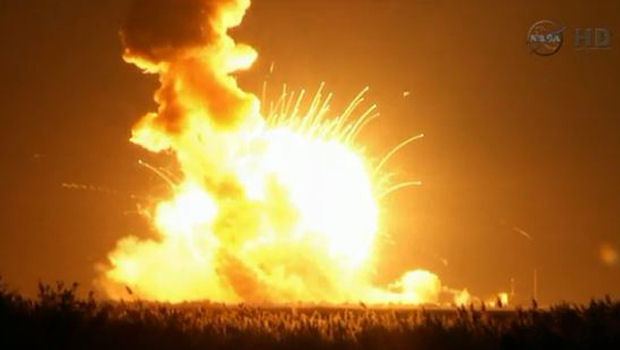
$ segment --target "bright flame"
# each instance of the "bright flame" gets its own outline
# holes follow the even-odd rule
[[[402,278],[390,286],[395,289],[397,293],[388,297],[387,299],[410,304],[433,303],[439,303],[439,296],[442,289],[441,283],[438,277],[429,271],[422,270],[408,271],[401,277]]]
[[[463,289],[462,291],[458,292],[455,293],[454,300],[454,304],[459,307],[464,306],[471,304],[472,300],[472,299],[471,295],[467,289]]]
[[[493,307],[491,308],[499,307],[497,308],[507,307],[509,304],[509,294],[506,292],[501,292],[496,294],[496,295],[492,297],[487,299],[485,303],[488,307]]]
[[[159,237],[153,240],[123,239],[109,256],[109,266],[100,282],[111,297],[122,298],[126,286],[141,298],[174,302],[205,299],[226,302],[354,301],[418,303],[437,302],[442,289],[439,278],[426,270],[409,271],[388,288],[382,289],[371,284],[374,252],[379,225],[379,200],[392,191],[415,183],[390,185],[380,169],[393,153],[416,138],[406,140],[374,168],[353,141],[363,125],[375,117],[374,106],[357,118],[352,117],[363,100],[364,90],[342,114],[334,118],[326,118],[331,98],[323,96],[321,88],[307,108],[303,108],[304,94],[283,94],[279,102],[263,118],[258,98],[239,89],[233,73],[251,67],[257,53],[247,45],[237,44],[227,34],[228,29],[240,23],[250,1],[234,0],[184,0],[189,16],[198,16],[199,30],[183,26],[178,32],[161,31],[138,14],[124,29],[125,59],[151,73],[159,73],[162,86],[155,96],[160,106],[158,112],[148,114],[135,126],[131,141],[153,152],[172,151],[179,163],[182,181],[171,183],[174,195],[154,207],[151,214]],[[138,0],[133,12],[146,8],[163,23],[177,23],[170,11],[170,0],[156,0],[162,10],[148,8],[149,2]],[[193,17],[178,24],[193,23]]]

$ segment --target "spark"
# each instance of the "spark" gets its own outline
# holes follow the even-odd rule
[[[161,168],[157,168],[142,160],[138,160],[138,164],[142,166],[151,171],[164,180],[166,184],[170,187],[170,189],[174,190],[177,185],[177,183],[172,179],[173,175],[168,170]]]
[[[529,233],[522,229],[516,226],[513,226],[513,231],[519,234],[527,239],[531,241],[533,241],[533,239],[531,235]]]
[[[421,134],[414,136],[407,139],[403,141],[395,147],[383,157],[379,163],[374,170],[374,175],[378,174],[382,169],[385,164],[400,150],[405,147],[409,144],[415,141],[422,139],[426,135],[422,134]]]

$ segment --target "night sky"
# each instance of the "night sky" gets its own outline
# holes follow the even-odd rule
[[[372,89],[367,100],[377,103],[382,116],[360,136],[369,154],[380,156],[401,140],[421,132],[427,136],[398,155],[389,165],[404,179],[422,180],[423,186],[398,192],[384,203],[387,218],[377,279],[380,283],[395,279],[405,270],[418,267],[434,271],[448,287],[468,288],[476,296],[507,290],[513,277],[518,299],[531,298],[533,270],[538,269],[539,298],[545,303],[567,300],[582,302],[608,294],[620,298],[620,263],[601,259],[601,248],[620,251],[620,43],[614,35],[609,50],[576,50],[573,44],[575,27],[604,27],[620,33],[620,1],[542,1],[340,0],[255,0],[241,27],[233,31],[233,37],[258,49],[260,59],[251,70],[239,76],[242,88],[259,94],[264,80],[273,92],[286,83],[291,89],[316,89],[323,80],[336,96],[336,111],[367,85]],[[97,274],[95,264],[103,262],[118,239],[131,233],[146,238],[153,232],[137,213],[136,204],[148,204],[162,189],[162,179],[137,164],[138,158],[165,164],[166,158],[153,156],[128,142],[132,125],[155,106],[152,97],[158,81],[122,61],[119,31],[130,5],[130,0],[85,1],[81,0],[0,0],[0,41],[1,111],[0,164],[2,183],[0,202],[0,273],[11,286],[32,294],[38,281],[77,281],[88,288]],[[567,26],[564,46],[554,56],[542,57],[531,53],[525,41],[529,26],[544,18]],[[63,187],[62,183],[93,186],[85,190]]]

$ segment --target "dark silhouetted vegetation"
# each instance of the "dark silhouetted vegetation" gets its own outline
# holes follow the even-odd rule
[[[207,303],[174,305],[140,302],[117,302],[97,301],[92,294],[84,298],[76,297],[77,285],[67,286],[60,283],[54,286],[40,285],[38,298],[31,300],[9,291],[3,284],[0,290],[0,349],[298,349],[569,349],[620,349],[620,303],[607,298],[584,306],[564,304],[545,309],[481,310],[473,308],[435,309],[370,308],[359,305],[348,307],[272,306],[229,306]]]

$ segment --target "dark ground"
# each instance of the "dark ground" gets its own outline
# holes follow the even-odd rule
[[[534,305],[528,309],[500,310],[487,310],[474,307],[447,309],[434,309],[368,308],[363,304],[344,307],[321,307],[299,306],[262,307],[243,305],[230,306],[207,303],[174,305],[139,302],[115,302],[97,301],[92,294],[84,299],[76,297],[77,285],[67,287],[59,283],[54,286],[40,285],[38,298],[31,300],[11,291],[3,284],[0,288],[0,349],[274,349],[620,349],[620,303],[609,298],[582,306],[563,304],[541,310]]]

